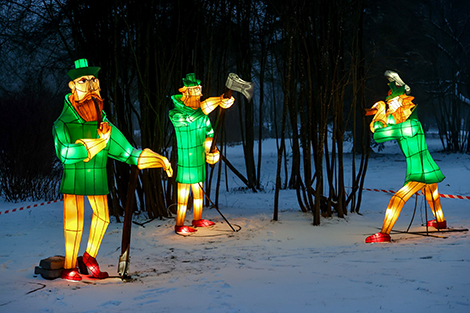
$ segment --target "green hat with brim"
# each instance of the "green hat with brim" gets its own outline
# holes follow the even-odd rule
[[[405,86],[403,86],[397,87],[395,83],[396,82],[391,82],[387,85],[389,85],[391,92],[391,93],[386,99],[386,101],[388,101],[392,99],[401,95],[405,94]]]
[[[95,77],[97,77],[98,73],[101,68],[99,67],[88,67],[88,64],[87,59],[79,59],[74,62],[75,66],[75,68],[68,71],[67,75],[73,80],[74,80],[82,76],[86,76],[91,75]]]
[[[183,81],[184,86],[188,87],[192,87],[199,86],[201,81],[196,79],[195,77],[195,73],[190,73],[185,76],[187,77],[182,79]]]

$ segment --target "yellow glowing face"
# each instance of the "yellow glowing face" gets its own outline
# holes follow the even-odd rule
[[[388,101],[387,100],[388,107],[387,114],[391,114],[395,112],[398,108],[402,106],[403,101],[401,98],[397,97],[396,97],[392,99]]]
[[[74,80],[69,82],[69,87],[74,94],[76,101],[79,101],[86,97],[89,94],[97,94],[100,98],[100,86],[98,78],[97,78],[92,75],[88,75],[86,76],[82,76]]]
[[[199,108],[200,106],[200,99],[202,96],[202,86],[198,85],[200,86],[186,87],[186,86],[179,89],[180,92],[182,92],[183,96],[181,99],[185,105],[195,110]]]
[[[389,116],[393,116],[394,121],[398,124],[408,119],[412,112],[412,108],[416,105],[411,101],[415,98],[404,94],[394,98],[387,101],[388,107],[386,115]]]
[[[188,87],[186,91],[186,92],[188,96],[197,96],[201,97],[202,95],[202,86],[198,85],[200,86]]]

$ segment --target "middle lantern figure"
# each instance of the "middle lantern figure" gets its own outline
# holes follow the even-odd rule
[[[214,225],[214,222],[202,218],[203,202],[203,194],[202,185],[206,177],[206,168],[205,163],[214,164],[218,162],[220,154],[216,147],[211,150],[214,133],[208,114],[220,105],[223,109],[228,108],[234,103],[234,97],[226,98],[222,95],[218,97],[211,97],[201,102],[202,88],[194,73],[189,73],[183,80],[184,86],[178,90],[182,93],[171,97],[175,107],[169,113],[169,117],[175,129],[178,151],[177,173],[176,180],[178,186],[177,205],[177,214],[175,232],[181,235],[187,235],[197,230],[193,227],[205,227]],[[187,206],[190,189],[192,190],[194,200],[193,205],[193,214],[192,227],[184,225]]]

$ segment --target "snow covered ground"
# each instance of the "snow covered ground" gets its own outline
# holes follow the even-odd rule
[[[143,227],[133,224],[132,231],[130,273],[135,280],[125,283],[117,277],[117,266],[120,250],[122,224],[111,222],[97,258],[103,270],[108,271],[114,278],[74,283],[59,279],[50,281],[34,274],[34,269],[42,258],[64,253],[62,211],[62,202],[4,214],[6,210],[22,207],[31,203],[16,204],[0,202],[0,312],[293,312],[470,312],[470,241],[467,232],[444,233],[445,238],[393,233],[391,244],[365,244],[364,239],[381,227],[385,209],[392,194],[364,191],[361,215],[349,214],[345,219],[333,218],[323,219],[321,226],[312,226],[312,216],[299,211],[294,191],[282,191],[280,201],[280,220],[272,222],[276,153],[273,139],[264,142],[262,176],[265,192],[254,193],[234,190],[242,185],[235,176],[229,175],[230,192],[221,187],[220,210],[239,232],[233,232],[216,210],[205,209],[204,216],[218,222],[214,229],[200,229],[194,236],[182,237],[174,233],[174,219],[154,220]],[[371,157],[365,187],[397,190],[404,183],[405,161],[395,143],[389,143],[384,150]],[[438,153],[439,142],[432,139],[430,147],[433,156],[447,178],[439,186],[440,193],[469,196],[470,155]],[[450,227],[470,229],[470,200],[441,199],[444,213]],[[413,214],[416,198],[412,198],[405,206],[394,230],[406,230]],[[426,212],[423,197],[418,197],[416,214],[411,230],[422,230]],[[244,173],[240,146],[229,148],[227,157]],[[87,205],[81,255],[85,250],[92,209]],[[145,222],[146,218],[140,215],[135,221]]]

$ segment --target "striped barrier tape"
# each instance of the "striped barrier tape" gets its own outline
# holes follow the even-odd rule
[[[56,203],[60,201],[63,201],[63,199],[59,199],[61,200],[57,200],[45,202],[18,208],[13,209],[2,212],[0,210],[0,215],[5,214],[12,212],[22,211],[23,210],[41,206],[49,204]],[[470,200],[470,196],[451,195],[447,194],[440,194],[440,198],[460,199]],[[391,193],[393,194],[397,192],[393,190],[375,189],[367,188],[363,188],[363,190],[370,191],[387,193]],[[421,191],[420,193],[419,191],[418,195],[422,195]],[[348,187],[346,188],[351,188],[352,190],[352,187]]]
[[[56,203],[60,201],[63,201],[63,199],[59,199],[61,200],[47,201],[49,202],[38,203],[33,205],[29,205],[24,207],[17,208],[9,210],[6,210],[2,212],[0,210],[0,215],[5,214],[12,212],[23,211],[21,210],[29,209],[35,207],[37,207],[49,204]]]
[[[463,199],[470,200],[470,196],[451,195],[447,194],[439,194],[441,198],[459,199]],[[363,190],[379,192],[390,193],[394,194],[397,191],[389,190],[377,189],[363,188]],[[422,192],[418,192],[417,194],[419,195],[423,195]],[[353,187],[349,187],[347,188],[351,188]]]

